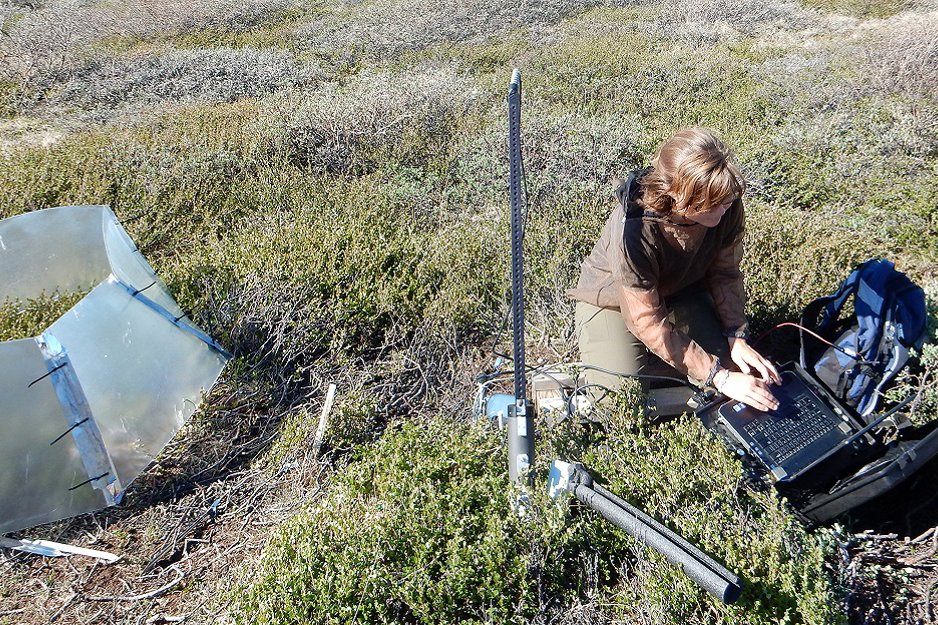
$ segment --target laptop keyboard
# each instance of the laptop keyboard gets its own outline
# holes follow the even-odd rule
[[[837,423],[819,409],[809,397],[799,396],[794,403],[788,405],[784,414],[776,414],[771,418],[752,421],[743,427],[750,435],[761,444],[765,452],[779,463],[795,454],[837,427]]]

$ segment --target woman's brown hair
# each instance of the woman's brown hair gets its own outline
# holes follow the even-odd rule
[[[676,198],[685,209],[691,208],[698,213],[706,213],[729,199],[741,197],[745,190],[745,182],[731,151],[716,135],[712,130],[705,128],[687,128],[679,131],[662,145],[653,161],[651,170],[640,179],[641,198],[640,202],[645,209],[667,216],[675,211]]]

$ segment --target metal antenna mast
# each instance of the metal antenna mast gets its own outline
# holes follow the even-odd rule
[[[526,397],[524,334],[523,258],[523,206],[526,199],[522,191],[522,165],[520,120],[521,98],[521,74],[519,69],[514,68],[507,96],[509,115],[509,191],[511,211],[511,294],[513,337],[514,381],[514,405],[508,409],[509,475],[516,484],[525,479],[530,485],[531,479],[527,472],[534,460],[534,427],[531,407]]]

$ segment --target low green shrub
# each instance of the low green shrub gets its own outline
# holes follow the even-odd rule
[[[25,300],[8,300],[0,303],[0,341],[8,341],[34,337],[38,336],[66,312],[81,300],[88,291],[72,293],[55,293]]]
[[[694,544],[738,574],[744,583],[744,593],[737,605],[725,606],[698,588],[675,567],[666,565],[663,558],[630,540],[625,544],[637,551],[637,561],[624,563],[621,580],[611,592],[616,615],[633,620],[691,623],[776,623],[780,622],[833,623],[844,621],[824,559],[830,551],[825,532],[808,533],[769,492],[755,492],[741,487],[741,466],[719,441],[692,416],[656,427],[623,418],[613,422],[606,439],[586,451],[582,457],[594,473],[607,481],[609,489],[661,519]]]
[[[189,249],[217,236],[257,207],[254,191],[256,164],[244,155],[237,143],[237,132],[229,130],[216,134],[211,130],[244,114],[233,106],[225,115],[206,116],[205,122],[197,123],[184,117],[176,123],[116,132],[80,132],[66,137],[48,147],[24,147],[0,156],[0,203],[6,216],[48,207],[77,204],[106,204],[111,206],[145,254],[159,267],[163,257],[185,255]]]
[[[831,293],[857,264],[876,256],[896,259],[897,247],[894,242],[873,237],[861,227],[848,222],[838,223],[816,213],[789,209],[776,209],[754,200],[747,205],[746,250],[742,265],[746,283],[749,316],[760,326],[778,321],[797,319],[805,305],[817,297]]]
[[[460,127],[478,105],[480,97],[472,82],[456,66],[426,66],[392,72],[385,70],[367,69],[343,81],[324,84],[316,91],[292,91],[267,101],[257,122],[258,142],[263,150],[287,155],[293,164],[320,172],[354,176],[369,174],[381,168],[414,167],[444,170],[451,142]]]
[[[254,9],[253,14],[243,15],[234,28],[232,24],[215,18],[214,22],[196,29],[192,29],[160,38],[179,48],[201,49],[217,47],[244,48],[281,48],[290,49],[296,45],[291,32],[304,21],[311,19],[320,13],[323,2],[304,2],[300,4],[287,0],[273,3],[269,6],[249,7],[241,7],[245,13],[251,13],[250,9]]]
[[[913,394],[917,395],[911,406],[910,418],[914,425],[922,426],[938,419],[938,282],[933,275],[921,282],[925,292],[928,317],[924,344],[921,350],[913,350],[909,364],[898,376],[892,388],[887,394],[887,398],[894,401],[900,401]]]
[[[487,429],[429,418],[421,423],[405,423],[374,446],[364,448],[358,462],[336,477],[329,494],[285,526],[266,551],[256,580],[237,602],[238,622],[297,623],[396,622],[439,623],[525,622],[537,612],[532,584],[528,576],[527,540],[517,517],[509,512],[507,471],[501,459],[500,435]]]
[[[491,308],[499,295],[502,278],[491,241],[496,224],[485,222],[439,223],[434,215],[412,214],[408,177],[400,188],[383,173],[341,182],[314,174],[280,170],[254,182],[255,200],[263,209],[233,229],[224,239],[210,243],[169,268],[168,282],[186,309],[207,312],[209,326],[217,328],[235,349],[251,351],[276,347],[277,354],[312,359],[327,351],[358,353],[409,333],[424,324],[455,329],[461,336],[487,325]]]
[[[237,620],[267,623],[409,622],[425,623],[528,622],[537,615],[550,621],[585,603],[599,604],[603,618],[691,623],[838,623],[843,619],[824,559],[830,548],[826,532],[808,534],[771,495],[742,489],[740,464],[693,418],[653,427],[625,407],[613,416],[604,434],[570,423],[542,432],[538,450],[540,464],[525,519],[512,510],[503,435],[479,424],[467,424],[436,416],[410,421],[388,431],[377,444],[360,447],[355,462],[335,476],[331,490],[308,510],[285,525],[262,557],[261,570],[236,603]],[[544,463],[555,457],[582,461],[615,492],[657,516],[744,578],[745,592],[738,605],[725,606],[697,587],[678,569],[590,511],[548,501],[542,491]]]

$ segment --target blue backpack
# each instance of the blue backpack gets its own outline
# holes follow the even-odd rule
[[[814,300],[805,309],[800,323],[803,327],[816,333],[837,347],[832,347],[811,337],[808,332],[801,332],[800,358],[802,367],[812,372],[844,403],[856,409],[861,416],[868,416],[875,410],[883,388],[905,365],[911,349],[920,349],[926,334],[926,308],[924,292],[903,273],[897,271],[889,260],[871,259],[855,269],[834,294]],[[853,297],[852,313],[845,304]]]

